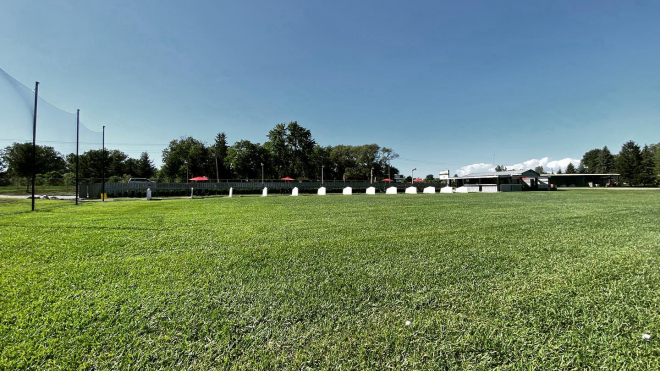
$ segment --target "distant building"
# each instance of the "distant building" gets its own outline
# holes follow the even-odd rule
[[[480,173],[473,173],[462,176],[450,178],[456,181],[457,187],[466,187],[468,192],[484,192],[488,193],[499,192],[505,192],[529,190],[545,190],[549,189],[548,178],[540,174],[533,170],[529,169],[527,170],[510,170],[498,172]]]
[[[605,174],[542,174],[549,179],[550,184],[554,185],[554,187],[604,187],[618,185],[620,174],[612,173]]]
[[[468,193],[479,192],[491,193],[498,192],[549,190],[559,187],[602,187],[618,185],[619,174],[540,174],[533,170],[529,169],[527,170],[510,170],[498,172],[480,173],[473,173],[462,176],[450,178],[456,181],[456,187],[464,187]]]

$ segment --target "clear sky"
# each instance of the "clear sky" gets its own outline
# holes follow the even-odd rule
[[[416,166],[416,175],[437,174],[442,168],[455,172],[470,164],[472,170],[484,170],[494,163],[511,165],[534,159],[550,162],[580,158],[585,151],[606,145],[616,152],[627,139],[646,144],[660,142],[660,3],[656,1],[276,1],[134,1],[5,1],[0,12],[0,68],[30,87],[40,80],[40,97],[69,112],[81,109],[83,123],[95,130],[106,124],[108,148],[122,149],[134,158],[146,149],[160,166],[161,152],[169,141],[186,135],[210,143],[217,132],[226,131],[230,143],[242,139],[263,143],[269,130],[278,122],[299,121],[321,145],[375,143],[392,148],[402,157],[394,163],[406,176]],[[6,146],[10,128],[0,128],[0,145]]]

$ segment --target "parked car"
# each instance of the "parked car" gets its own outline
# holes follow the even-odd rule
[[[128,181],[129,184],[141,184],[149,186],[155,186],[156,182],[154,181],[152,181],[146,178],[130,178]]]

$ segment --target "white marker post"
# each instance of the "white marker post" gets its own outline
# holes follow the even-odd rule
[[[229,197],[230,199],[233,195],[233,187],[230,187],[229,194],[228,198]]]
[[[291,197],[292,196],[297,196],[299,195],[299,191],[297,187],[294,187],[292,191]]]
[[[327,195],[326,194],[326,188],[324,187],[320,187],[318,190],[318,195],[323,196]]]
[[[268,192],[267,187],[264,187],[262,194],[262,197],[267,197]]]

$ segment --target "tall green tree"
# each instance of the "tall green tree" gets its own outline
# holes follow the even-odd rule
[[[654,158],[652,149],[648,146],[644,145],[641,152],[640,173],[640,183],[644,185],[656,185],[655,167]]]
[[[162,158],[163,162],[162,175],[171,180],[180,180],[187,181],[186,177],[203,176],[207,176],[214,173],[211,166],[212,162],[212,155],[204,143],[191,137],[183,137],[178,140],[171,141],[167,148],[163,150]],[[215,166],[213,161],[213,167]]]
[[[544,174],[545,172],[544,168],[542,168],[544,167],[539,165],[534,168],[534,171],[540,174]]]
[[[147,152],[142,152],[139,159],[135,162],[135,173],[130,175],[135,175],[136,177],[147,178],[152,178],[156,174],[157,170],[154,165]]]
[[[216,175],[218,179],[226,179],[231,178],[231,174],[226,164],[226,160],[228,155],[228,148],[229,148],[226,135],[224,132],[221,132],[216,135],[213,150],[214,157],[217,162],[217,175]]]
[[[600,149],[593,149],[586,152],[583,156],[581,162],[585,168],[587,173],[598,173],[597,169],[598,167],[600,154],[602,150]]]
[[[33,161],[33,148],[32,143],[13,143],[12,145],[5,148],[3,157],[7,167],[8,174],[19,177],[32,177],[33,165],[36,174],[43,174],[55,172],[61,174],[65,173],[66,167],[66,163],[62,155],[52,147],[48,146],[43,146],[37,145],[35,153],[35,161]]]
[[[268,140],[264,145],[270,154],[270,164],[275,174],[275,177],[280,178],[295,175],[289,173],[290,169],[289,165],[291,161],[287,139],[288,134],[285,123],[278,123],[274,128],[270,130],[267,136]]]
[[[604,146],[602,150],[601,150],[598,155],[597,163],[594,173],[598,173],[602,174],[611,173],[615,170],[614,157],[611,153],[607,146]]]
[[[228,150],[228,154],[226,158],[227,165],[231,167],[236,177],[243,179],[261,179],[262,163],[264,164],[264,178],[272,178],[274,171],[272,167],[267,165],[270,163],[268,151],[258,143],[253,143],[248,140],[240,140],[233,144]]]
[[[581,161],[576,170],[578,174],[586,174],[587,172],[586,168],[585,167],[583,161],[582,163]]]
[[[660,183],[660,143],[656,143],[649,146],[652,152],[653,159],[654,165],[654,175],[656,179],[656,182]]]
[[[576,169],[573,163],[570,163],[567,165],[566,172],[564,173],[569,174],[576,174]]]
[[[641,161],[641,151],[639,146],[633,141],[629,141],[624,143],[616,159],[616,168],[618,173],[621,174],[621,179],[625,182],[632,186],[639,185],[640,183]]]

